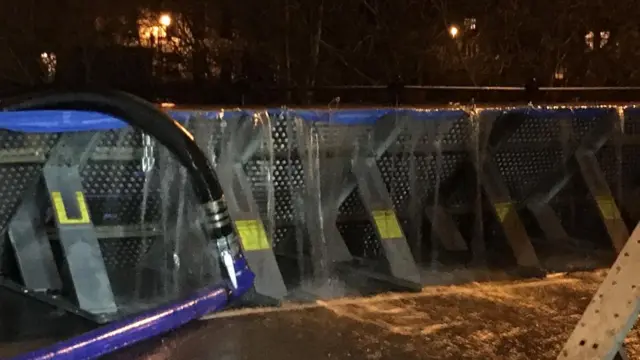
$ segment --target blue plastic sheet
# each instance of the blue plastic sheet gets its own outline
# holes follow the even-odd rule
[[[0,129],[19,132],[38,133],[50,133],[84,131],[101,131],[119,129],[128,126],[125,122],[113,117],[94,112],[80,111],[39,111],[0,112]],[[461,117],[465,113],[460,110],[431,110],[409,109],[351,109],[331,110],[267,109],[266,112],[271,116],[297,117],[309,122],[326,122],[344,125],[371,125],[381,118],[387,116],[410,116],[417,120],[426,120],[435,121]],[[250,116],[259,111],[241,110],[200,111],[177,110],[167,112],[171,117],[180,122],[185,122],[190,118],[196,116],[210,119],[233,118],[243,114]]]
[[[87,131],[102,131],[122,128],[128,125],[116,118],[98,113],[82,111],[18,111],[16,112],[0,112],[0,129],[21,132],[37,132],[41,133]],[[409,116],[413,119],[420,121],[443,121],[464,116],[465,112],[461,110],[384,109],[342,109],[336,110],[322,109],[267,109],[266,112],[271,116],[297,117],[309,122],[325,122],[343,125],[372,125],[381,118],[388,116]],[[605,108],[517,108],[503,111],[508,112],[524,113],[533,117],[554,117],[558,116],[597,117],[603,115],[611,109]],[[195,116],[211,119],[235,118],[239,115],[246,115],[251,116],[261,110],[236,110],[202,111],[176,110],[167,112],[171,117],[180,122],[184,122]],[[637,111],[632,108],[628,111]]]

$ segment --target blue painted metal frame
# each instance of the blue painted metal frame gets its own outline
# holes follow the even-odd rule
[[[112,323],[81,335],[34,352],[16,357],[12,360],[34,360],[57,359],[62,360],[85,359],[95,359],[122,348],[147,339],[166,333],[207,314],[222,309],[232,300],[242,295],[253,286],[253,274],[248,268],[244,258],[240,257],[235,263],[236,273],[238,280],[238,288],[231,292],[229,286],[216,286],[202,290],[191,296],[174,304],[163,306],[135,317]]]

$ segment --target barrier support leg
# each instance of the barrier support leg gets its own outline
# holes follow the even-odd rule
[[[427,215],[436,235],[445,249],[449,251],[467,251],[468,249],[467,245],[462,235],[451,217],[442,206],[433,206],[431,207],[427,207],[426,212]]]
[[[15,255],[16,261],[22,282],[25,288],[36,292],[57,291],[62,290],[62,285],[45,225],[46,221],[43,212],[48,204],[47,195],[40,180],[29,194],[33,194],[25,198],[13,217],[8,227],[8,236]]]
[[[390,197],[376,163],[374,159],[368,158],[353,164],[353,171],[356,176],[361,197],[374,225],[388,263],[392,276],[410,283],[420,284],[420,274],[405,236],[399,223]]]
[[[396,214],[393,203],[377,164],[377,160],[390,146],[404,129],[406,122],[410,120],[407,116],[400,116],[394,115],[390,117],[385,117],[378,119],[372,135],[372,153],[365,149],[354,160],[352,164],[352,171],[355,176],[361,199],[370,217],[382,246],[392,276],[408,284],[421,285],[420,273]]]
[[[599,214],[605,225],[611,241],[617,252],[621,252],[620,251],[629,237],[628,229],[622,218],[618,207],[608,185],[605,177],[600,168],[597,160],[592,151],[580,149],[576,153],[576,157],[581,172],[590,192],[596,203],[599,210]]]
[[[322,237],[319,242],[312,240],[314,244],[325,244],[323,251],[326,258],[333,262],[347,262],[352,260],[352,256],[342,237],[337,225],[339,206],[337,198],[338,194],[336,190],[340,188],[340,184],[336,186],[336,182],[340,183],[344,182],[346,165],[343,158],[332,158],[330,159],[318,159],[320,168],[324,170],[332,169],[331,174],[337,179],[322,179],[322,175],[308,171],[305,172],[306,198],[310,200],[303,203],[307,204],[315,204],[320,203],[319,213],[310,209],[299,209],[305,213],[305,219],[310,236],[318,236]]]
[[[86,161],[89,153],[95,145],[99,135],[92,133],[76,133],[62,136],[58,143],[50,153],[43,169],[43,183],[36,195],[46,195],[40,199],[26,199],[18,211],[18,217],[10,225],[10,233],[19,266],[27,280],[25,286],[51,286],[53,291],[57,286],[57,281],[50,273],[53,269],[51,250],[45,246],[49,243],[43,224],[30,230],[25,226],[33,226],[33,222],[42,210],[39,205],[51,204],[58,242],[63,257],[60,261],[62,268],[62,281],[68,284],[64,287],[70,290],[72,299],[77,305],[80,311],[99,320],[117,312],[117,307],[95,229],[91,220],[84,194],[79,169]],[[43,260],[48,273],[40,275],[47,277],[49,284],[44,283],[44,278],[35,279],[31,270],[36,271],[42,270],[31,263],[36,260]],[[34,232],[35,238],[17,238],[27,232]],[[34,259],[28,256],[36,254],[40,257]]]
[[[527,204],[528,208],[535,217],[537,222],[544,234],[546,239],[551,240],[565,240],[569,238],[569,236],[566,232],[559,218],[553,209],[547,203],[532,202]]]
[[[495,130],[481,134],[479,148],[471,150],[485,152],[476,158],[475,165],[479,180],[486,195],[493,208],[495,216],[501,225],[508,243],[512,250],[518,266],[525,268],[541,269],[540,263],[529,236],[517,212],[514,201],[510,197],[509,191],[491,154],[499,142],[495,144],[490,143],[490,134],[495,133]],[[487,130],[491,129],[497,119],[497,115],[491,112],[476,114],[476,120],[486,124]]]
[[[237,232],[241,239],[245,257],[256,277],[254,284],[256,293],[277,300],[283,299],[287,294],[287,290],[273,251],[272,242],[265,229],[251,185],[243,166],[248,161],[256,154],[262,144],[264,127],[268,126],[267,119],[262,118],[257,123],[253,116],[266,117],[266,114],[242,114],[237,116],[229,117],[225,116],[226,128],[224,132],[226,136],[221,143],[221,152],[217,168],[217,174],[224,191],[229,213],[234,221]],[[217,127],[212,120],[200,120],[195,121],[196,130],[195,134],[197,143],[206,151]]]
[[[451,131],[456,123],[459,119],[452,120],[448,118],[448,121],[439,122],[433,121],[421,122],[415,126],[409,126],[410,135],[412,139],[411,153],[413,154],[417,151],[428,153],[426,161],[427,164],[435,163],[435,171],[438,175],[442,170],[443,165],[442,163],[443,151],[457,151],[461,152],[465,151],[464,145],[450,144],[443,144],[443,140]],[[432,228],[440,243],[447,251],[467,251],[468,247],[463,237],[451,216],[441,204],[436,203],[432,206],[427,206],[424,211],[430,223]],[[439,202],[443,202],[460,183],[440,185],[440,189],[434,189],[434,193],[439,192]],[[415,172],[411,175],[411,188],[415,190],[423,188],[428,184],[420,184]],[[428,144],[416,144],[426,135]],[[453,179],[454,174],[448,181],[460,181],[460,179]],[[415,205],[419,207],[427,205],[416,202]],[[423,194],[413,194],[420,198]],[[463,121],[469,121],[468,117],[465,117]],[[412,172],[414,167],[415,163],[412,166]],[[417,211],[414,207],[412,211]]]
[[[349,158],[342,153],[336,156],[328,157],[321,153],[326,150],[318,144],[313,144],[313,139],[317,138],[317,129],[306,121],[299,118],[290,118],[288,126],[294,127],[299,156],[303,159],[305,191],[299,195],[302,200],[301,204],[315,204],[311,208],[297,209],[302,212],[311,244],[323,244],[323,249],[311,249],[324,253],[318,255],[325,256],[328,261],[333,263],[350,262],[353,258],[337,226],[338,213],[341,202],[340,198],[343,193],[340,190],[350,185],[345,183],[347,177],[349,165]]]

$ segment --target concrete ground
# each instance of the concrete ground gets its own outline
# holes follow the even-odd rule
[[[114,360],[137,359],[159,360],[164,359],[196,360],[215,359],[229,360],[304,359],[359,359],[368,360],[391,359],[429,359],[448,360],[477,359],[555,359],[604,276],[602,271],[551,276],[543,280],[511,281],[425,288],[420,294],[385,294],[370,298],[344,299],[300,305],[289,304],[279,308],[249,309],[230,311],[180,330],[161,339],[138,345],[109,357]],[[628,337],[625,345],[631,359],[640,359],[640,338],[637,328]]]

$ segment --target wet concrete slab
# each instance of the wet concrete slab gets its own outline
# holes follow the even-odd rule
[[[555,359],[603,277],[601,271],[554,276],[543,280],[517,281],[426,288],[422,293],[402,294],[388,294],[367,298],[345,299],[307,304],[288,304],[279,308],[248,309],[226,312],[187,327],[159,339],[140,344],[109,357],[114,360],[139,359],[191,359],[257,360],[270,359],[424,359],[428,360],[489,359]],[[640,335],[635,329],[627,340],[626,345],[631,359],[640,358]]]

